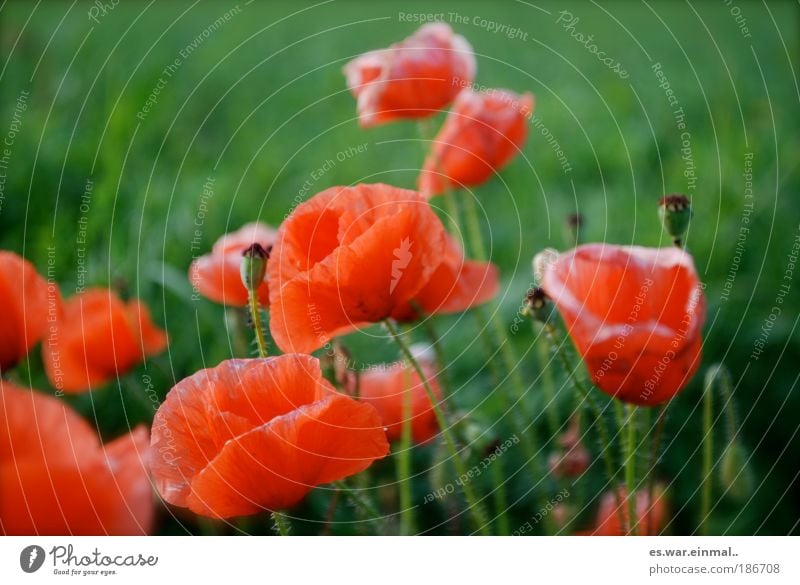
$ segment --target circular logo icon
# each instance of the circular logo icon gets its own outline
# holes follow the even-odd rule
[[[41,568],[45,560],[45,552],[43,548],[37,545],[30,545],[23,549],[20,555],[20,565],[22,570],[27,573],[32,573]]]

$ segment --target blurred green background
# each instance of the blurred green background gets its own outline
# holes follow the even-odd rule
[[[530,258],[543,247],[569,248],[564,217],[578,210],[586,217],[585,240],[667,246],[655,212],[659,196],[680,191],[692,197],[695,213],[687,243],[706,286],[709,307],[702,370],[671,407],[660,474],[669,484],[672,507],[671,534],[693,533],[697,526],[702,372],[713,362],[724,362],[731,370],[754,491],[738,502],[715,487],[712,534],[796,534],[800,515],[798,410],[800,284],[788,254],[800,232],[799,207],[798,9],[793,3],[656,2],[375,2],[339,0],[327,2],[121,2],[114,6],[80,2],[4,2],[0,11],[0,132],[8,139],[16,108],[22,127],[13,135],[0,209],[0,247],[21,253],[46,272],[49,245],[56,247],[53,274],[69,297],[78,280],[79,226],[87,228],[87,283],[116,286],[144,299],[171,338],[170,350],[103,390],[71,400],[109,438],[152,416],[147,383],[162,397],[179,378],[241,352],[223,308],[205,300],[193,301],[186,271],[193,257],[206,251],[221,234],[255,218],[277,226],[294,204],[332,185],[379,181],[412,188],[425,151],[413,122],[361,130],[340,69],[351,57],[407,37],[417,26],[406,15],[439,13],[474,46],[478,64],[477,84],[536,93],[535,117],[523,155],[477,192],[494,260],[502,269],[502,294],[492,306],[510,328],[530,280]],[[487,436],[508,439],[508,394],[493,390],[473,318],[458,316],[440,319],[457,407],[483,423]],[[526,521],[558,490],[546,477],[533,477],[513,448],[501,459],[508,481],[512,530]],[[329,496],[318,490],[297,512],[297,532],[318,533]],[[529,326],[512,336],[526,380],[534,381],[540,370]],[[347,341],[366,363],[396,358],[392,345],[362,334]],[[238,531],[161,511],[161,533]],[[539,383],[530,390],[528,408],[545,459],[551,449]],[[758,360],[750,355],[783,283],[791,288]],[[623,80],[574,36],[587,35],[629,74]],[[571,390],[558,375],[557,415],[563,422],[572,404]],[[35,351],[25,372],[36,389],[49,391]],[[447,512],[430,504],[420,514],[422,528],[436,527]],[[585,480],[582,516],[591,520],[594,482]],[[425,472],[436,449],[417,449],[416,469]],[[737,249],[747,202],[754,203],[749,232]],[[671,105],[653,66],[659,62],[677,102]],[[418,502],[432,489],[423,473],[414,482]],[[752,154],[752,199],[746,199],[746,160]],[[377,465],[376,476],[391,482],[391,464]],[[393,496],[391,486],[376,491],[390,510]],[[267,531],[265,518],[246,523],[247,530]],[[213,179],[213,197],[202,200],[203,184]],[[686,129],[679,129],[674,110],[682,107]],[[87,209],[81,206],[88,181],[93,183]],[[347,534],[357,529],[341,523],[333,531]],[[191,249],[195,229],[200,229],[200,248]],[[578,18],[568,30],[564,10]],[[500,24],[519,30],[505,35]],[[157,87],[156,101],[143,110]],[[525,495],[535,485],[540,496]]]

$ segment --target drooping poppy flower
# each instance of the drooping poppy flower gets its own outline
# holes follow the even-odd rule
[[[472,83],[477,68],[472,48],[462,36],[454,34],[449,25],[439,22],[425,24],[409,38],[388,48],[369,52],[349,62],[344,68],[348,87],[356,98],[359,121],[362,127],[369,127],[400,119],[427,118],[451,103],[461,90]]]
[[[656,249],[633,246],[618,246],[603,244],[587,244],[560,255],[549,266],[544,274],[543,287],[562,315],[572,339],[583,358],[593,382],[603,391],[626,402],[642,405],[655,405],[671,399],[687,384],[700,364],[701,330],[705,317],[705,299],[691,256],[683,250],[673,247]]]
[[[530,92],[519,96],[510,91],[493,89],[485,92],[477,92],[467,89],[460,93],[444,124],[434,140],[431,152],[426,159],[418,183],[420,191],[427,196],[440,194],[453,187],[477,186],[483,183],[512,160],[524,145],[528,132],[528,120],[533,111],[534,99]]]
[[[246,306],[248,302],[248,293],[242,282],[240,270],[243,252],[254,244],[258,244],[268,251],[273,244],[276,236],[276,231],[261,222],[254,222],[245,225],[237,231],[224,235],[213,245],[211,253],[195,259],[191,265],[189,275],[192,286],[202,295],[210,300],[230,306]],[[266,307],[269,301],[269,289],[266,277],[258,289],[259,302]]]
[[[58,317],[61,311],[61,301],[60,294],[56,285],[49,286],[47,282],[28,261],[11,252],[0,250],[0,303],[3,313],[0,323],[0,372],[5,372],[12,367],[27,354],[32,347],[46,335],[49,319]]]
[[[165,501],[208,517],[225,518],[288,508],[300,501],[313,487],[359,473],[387,454],[389,448],[378,413],[373,407],[337,392],[322,376],[318,360],[308,355],[288,354],[277,357],[225,361],[216,367],[199,371],[178,383],[169,393],[155,416],[152,431],[152,473],[157,487]]]
[[[119,299],[113,291],[106,289],[89,289],[72,297],[65,302],[62,317],[57,320],[43,349],[43,356],[48,377],[55,388],[72,393],[89,390],[125,373],[143,360],[145,356],[158,354],[167,347],[167,335],[154,325],[148,309],[136,299],[126,303]]]
[[[655,484],[652,491],[652,503],[650,489],[644,488],[636,492],[636,521],[634,527],[635,534],[645,536],[659,535],[666,525],[667,520],[668,508],[665,488],[660,484]],[[622,536],[626,534],[629,521],[629,509],[626,490],[620,486],[617,497],[613,492],[606,492],[601,498],[595,527],[591,530],[583,533],[584,535],[605,536]]]
[[[412,441],[418,444],[427,442],[439,432],[439,427],[434,410],[424,386],[419,376],[411,366],[402,361],[382,367],[375,367],[362,372],[359,377],[358,386],[360,399],[374,406],[380,415],[389,441],[401,439],[405,412],[405,401],[410,397],[410,412]],[[435,395],[441,397],[441,391],[435,376],[434,364],[420,360],[424,374]]]
[[[268,277],[270,281],[271,331],[277,345],[285,352],[309,352],[323,346],[333,337],[351,332],[362,326],[389,318],[402,321],[418,318],[414,301],[425,314],[457,312],[490,300],[499,287],[497,268],[490,263],[465,260],[458,245],[447,236],[441,222],[424,199],[416,192],[381,184],[367,185],[361,184],[353,187],[332,187],[300,205],[282,225],[268,263]]]
[[[154,511],[154,500],[145,462],[149,452],[147,429],[140,426],[129,433],[103,446],[92,427],[58,399],[15,386],[0,379],[0,534],[11,535],[142,535],[151,531]]]

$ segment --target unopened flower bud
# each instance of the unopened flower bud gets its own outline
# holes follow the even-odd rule
[[[543,289],[536,287],[529,290],[523,303],[524,307],[524,314],[529,315],[535,320],[544,323],[549,319],[552,308]]]
[[[545,274],[551,265],[557,261],[559,255],[558,251],[552,248],[546,248],[536,254],[532,262],[534,281],[539,286],[542,284]]]
[[[244,250],[241,265],[241,276],[243,284],[248,291],[253,291],[257,290],[263,281],[266,273],[267,261],[270,252],[258,243],[255,243]]]
[[[584,218],[582,214],[578,213],[572,213],[567,216],[566,221],[566,225],[568,240],[569,244],[581,245],[583,237]]]
[[[748,463],[747,452],[738,440],[735,440],[725,448],[721,458],[720,473],[720,481],[722,485],[733,498],[740,501],[745,499],[751,495],[753,487],[753,482]]]
[[[692,213],[690,200],[685,195],[675,194],[671,194],[660,199],[659,204],[659,215],[665,230],[672,238],[675,245],[680,246],[684,235],[687,231]]]

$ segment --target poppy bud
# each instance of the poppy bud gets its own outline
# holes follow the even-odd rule
[[[258,243],[254,243],[243,251],[243,256],[241,264],[241,274],[242,282],[248,291],[257,290],[263,281],[266,273],[267,261],[270,252]]]
[[[535,255],[532,263],[533,271],[534,281],[538,286],[543,282],[544,276],[549,267],[557,261],[559,255],[558,251],[552,248],[546,248]]]
[[[659,215],[665,230],[672,238],[676,246],[680,246],[684,234],[686,233],[692,213],[690,200],[685,195],[673,194],[661,198],[659,202]]]
[[[583,238],[582,238],[584,223],[584,218],[582,214],[578,213],[572,213],[567,216],[566,221],[567,234],[569,245],[581,245]]]
[[[751,494],[753,488],[751,475],[748,464],[748,457],[745,449],[738,440],[734,440],[725,449],[721,457],[720,474],[720,482],[729,494],[736,500],[743,500]]]
[[[523,303],[524,307],[524,314],[529,315],[535,320],[544,323],[548,321],[552,308],[543,289],[536,287],[529,290]]]

